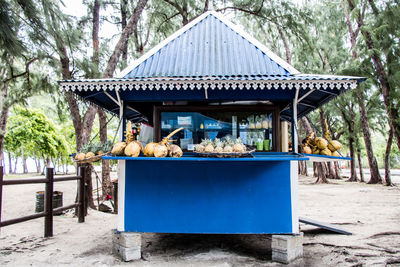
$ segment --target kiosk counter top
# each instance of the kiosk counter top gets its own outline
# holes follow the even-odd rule
[[[102,157],[103,159],[116,160],[122,160],[145,161],[202,161],[206,162],[207,161],[238,161],[243,162],[266,161],[304,161],[309,160],[309,158],[300,154],[298,155],[289,153],[281,152],[257,152],[252,154],[253,156],[238,158],[222,158],[200,157],[193,153],[185,153],[181,158],[163,157],[165,158],[147,157],[141,156],[137,157],[117,156],[106,156]]]

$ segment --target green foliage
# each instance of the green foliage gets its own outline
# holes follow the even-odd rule
[[[39,110],[34,110],[17,106],[16,106],[12,116],[10,116],[5,137],[4,144],[7,151],[17,154],[23,149],[26,155],[30,155],[34,154],[42,158],[51,158],[68,157],[69,153],[69,146],[64,135],[62,135],[55,125]]]

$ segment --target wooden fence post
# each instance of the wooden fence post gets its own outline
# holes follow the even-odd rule
[[[80,166],[78,172],[78,176],[82,176],[81,177],[78,181],[78,200],[79,204],[78,211],[78,222],[81,223],[85,221],[85,205],[86,207],[85,198],[85,169],[87,169],[83,166]]]
[[[0,166],[0,224],[1,222],[2,206],[2,197],[3,181],[3,166]],[[0,232],[1,230],[1,225],[0,227]]]
[[[46,171],[46,177],[47,181],[45,187],[45,202],[44,209],[46,213],[45,219],[45,223],[44,236],[47,237],[52,237],[53,235],[53,199],[54,179],[54,175],[53,168],[47,168]]]

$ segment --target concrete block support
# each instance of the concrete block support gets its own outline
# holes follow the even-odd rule
[[[124,232],[120,232],[115,229],[112,230],[113,253],[120,256],[124,261],[129,261],[136,260],[141,258],[141,233]]]
[[[298,235],[272,235],[272,241],[271,245],[272,251],[272,260],[278,262],[287,264],[298,258],[303,257],[303,234],[302,232]]]

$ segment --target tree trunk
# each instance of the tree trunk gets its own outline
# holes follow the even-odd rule
[[[357,180],[356,168],[355,163],[355,156],[354,145],[354,141],[353,136],[350,136],[349,139],[349,145],[351,161],[350,162],[350,178],[346,181],[352,182],[356,182]]]
[[[7,97],[8,89],[8,82],[2,84],[1,91],[1,97],[0,101],[1,105],[0,118],[0,163],[3,159],[4,145],[4,139],[6,131],[6,128],[8,116],[8,110],[9,108],[5,101]]]
[[[340,172],[340,170],[339,165],[337,161],[335,161],[334,164],[335,172],[337,177],[335,178],[338,179],[342,179]]]
[[[363,135],[367,153],[370,170],[371,177],[368,183],[371,184],[382,183],[382,179],[380,175],[378,166],[373,150],[370,133],[370,128],[365,107],[364,99],[365,97],[362,90],[357,90],[358,101],[361,120],[362,126]]]
[[[387,73],[386,74],[384,65],[378,52],[381,49],[377,49],[375,44],[371,33],[368,29],[368,27],[364,27],[364,21],[359,11],[356,17],[357,23],[363,36],[363,38],[369,51],[371,52],[371,58],[375,69],[376,75],[380,84],[383,98],[387,114],[388,114],[390,124],[399,149],[400,149],[400,125],[399,106],[397,105],[396,96],[394,90],[390,85]],[[356,9],[355,5],[352,0],[347,0],[351,12]],[[376,12],[376,8],[375,4],[373,0],[368,0],[369,3],[372,9]]]
[[[393,138],[393,129],[391,128],[389,132],[389,135],[386,148],[385,157],[385,185],[390,186],[392,185],[391,179],[390,164],[390,155]]]
[[[276,25],[280,36],[283,42],[285,50],[286,60],[290,65],[291,63],[291,53],[288,40],[287,39],[283,31],[279,25]]]
[[[27,165],[26,161],[27,159],[25,155],[23,148],[22,150],[22,157],[23,161],[22,162],[23,172],[24,174],[28,173]]]
[[[326,176],[326,170],[324,170],[324,167],[321,162],[317,162],[319,163],[316,163],[317,167],[317,180],[314,182],[317,184],[325,183],[329,183]]]
[[[86,200],[87,200],[86,202],[89,208],[96,209],[96,207],[94,203],[93,194],[92,176],[93,166],[92,164],[85,164],[86,168],[86,176],[85,174],[86,180]]]
[[[100,24],[99,26],[100,14],[100,2],[99,0],[95,0],[94,3],[93,11],[92,24],[93,25],[92,30],[92,37],[93,51],[92,60],[94,64],[95,67],[96,65],[94,76],[93,78],[98,78],[99,74],[99,68],[98,70],[99,62],[99,37],[98,39],[99,30]]]
[[[313,177],[317,177],[317,163],[315,162],[313,162]]]
[[[341,178],[337,175],[336,170],[334,166],[335,165],[334,162],[327,162],[327,166],[329,171],[329,177],[327,178],[334,179],[339,179]]]
[[[127,24],[127,10],[128,0],[122,0],[120,1],[121,19],[121,29],[122,31],[126,28]],[[124,68],[127,64],[128,54],[128,42],[125,42],[125,43],[122,49],[122,65]]]
[[[41,167],[41,161],[39,157],[37,160],[38,161],[37,164],[37,173],[40,173]]]
[[[349,118],[345,115],[347,115],[344,110],[341,110],[341,113],[344,120],[347,126],[349,134],[349,147],[351,160],[350,161],[350,178],[346,181],[354,182],[352,181],[357,181],[357,175],[356,171],[355,162],[354,139],[355,134],[354,127],[354,122],[351,120],[355,117],[354,113],[353,104],[351,103],[349,110],[350,118]]]
[[[10,152],[6,153],[8,154],[9,170],[9,174],[13,173],[12,166],[11,153]]]
[[[364,178],[363,169],[361,156],[361,152],[358,147],[357,152],[358,164],[359,168],[360,178],[360,182],[365,182]]]
[[[138,22],[142,12],[147,4],[148,0],[139,0],[136,7],[133,12],[133,13],[130,18],[127,25],[123,31],[117,44],[114,49],[113,53],[109,59],[106,69],[103,74],[103,78],[109,78],[113,77],[113,74],[115,70],[124,46],[131,35]]]
[[[106,196],[107,194],[111,194],[113,186],[110,179],[110,169],[109,160],[102,160],[102,188],[103,196]],[[104,145],[107,141],[107,118],[106,114],[103,109],[98,109],[98,113],[100,125],[100,140]]]
[[[17,172],[17,168],[18,158],[19,157],[15,156],[14,168],[14,172],[12,173],[16,174]]]
[[[51,166],[51,159],[48,157],[46,157],[46,162],[45,166],[46,168],[50,168]]]

